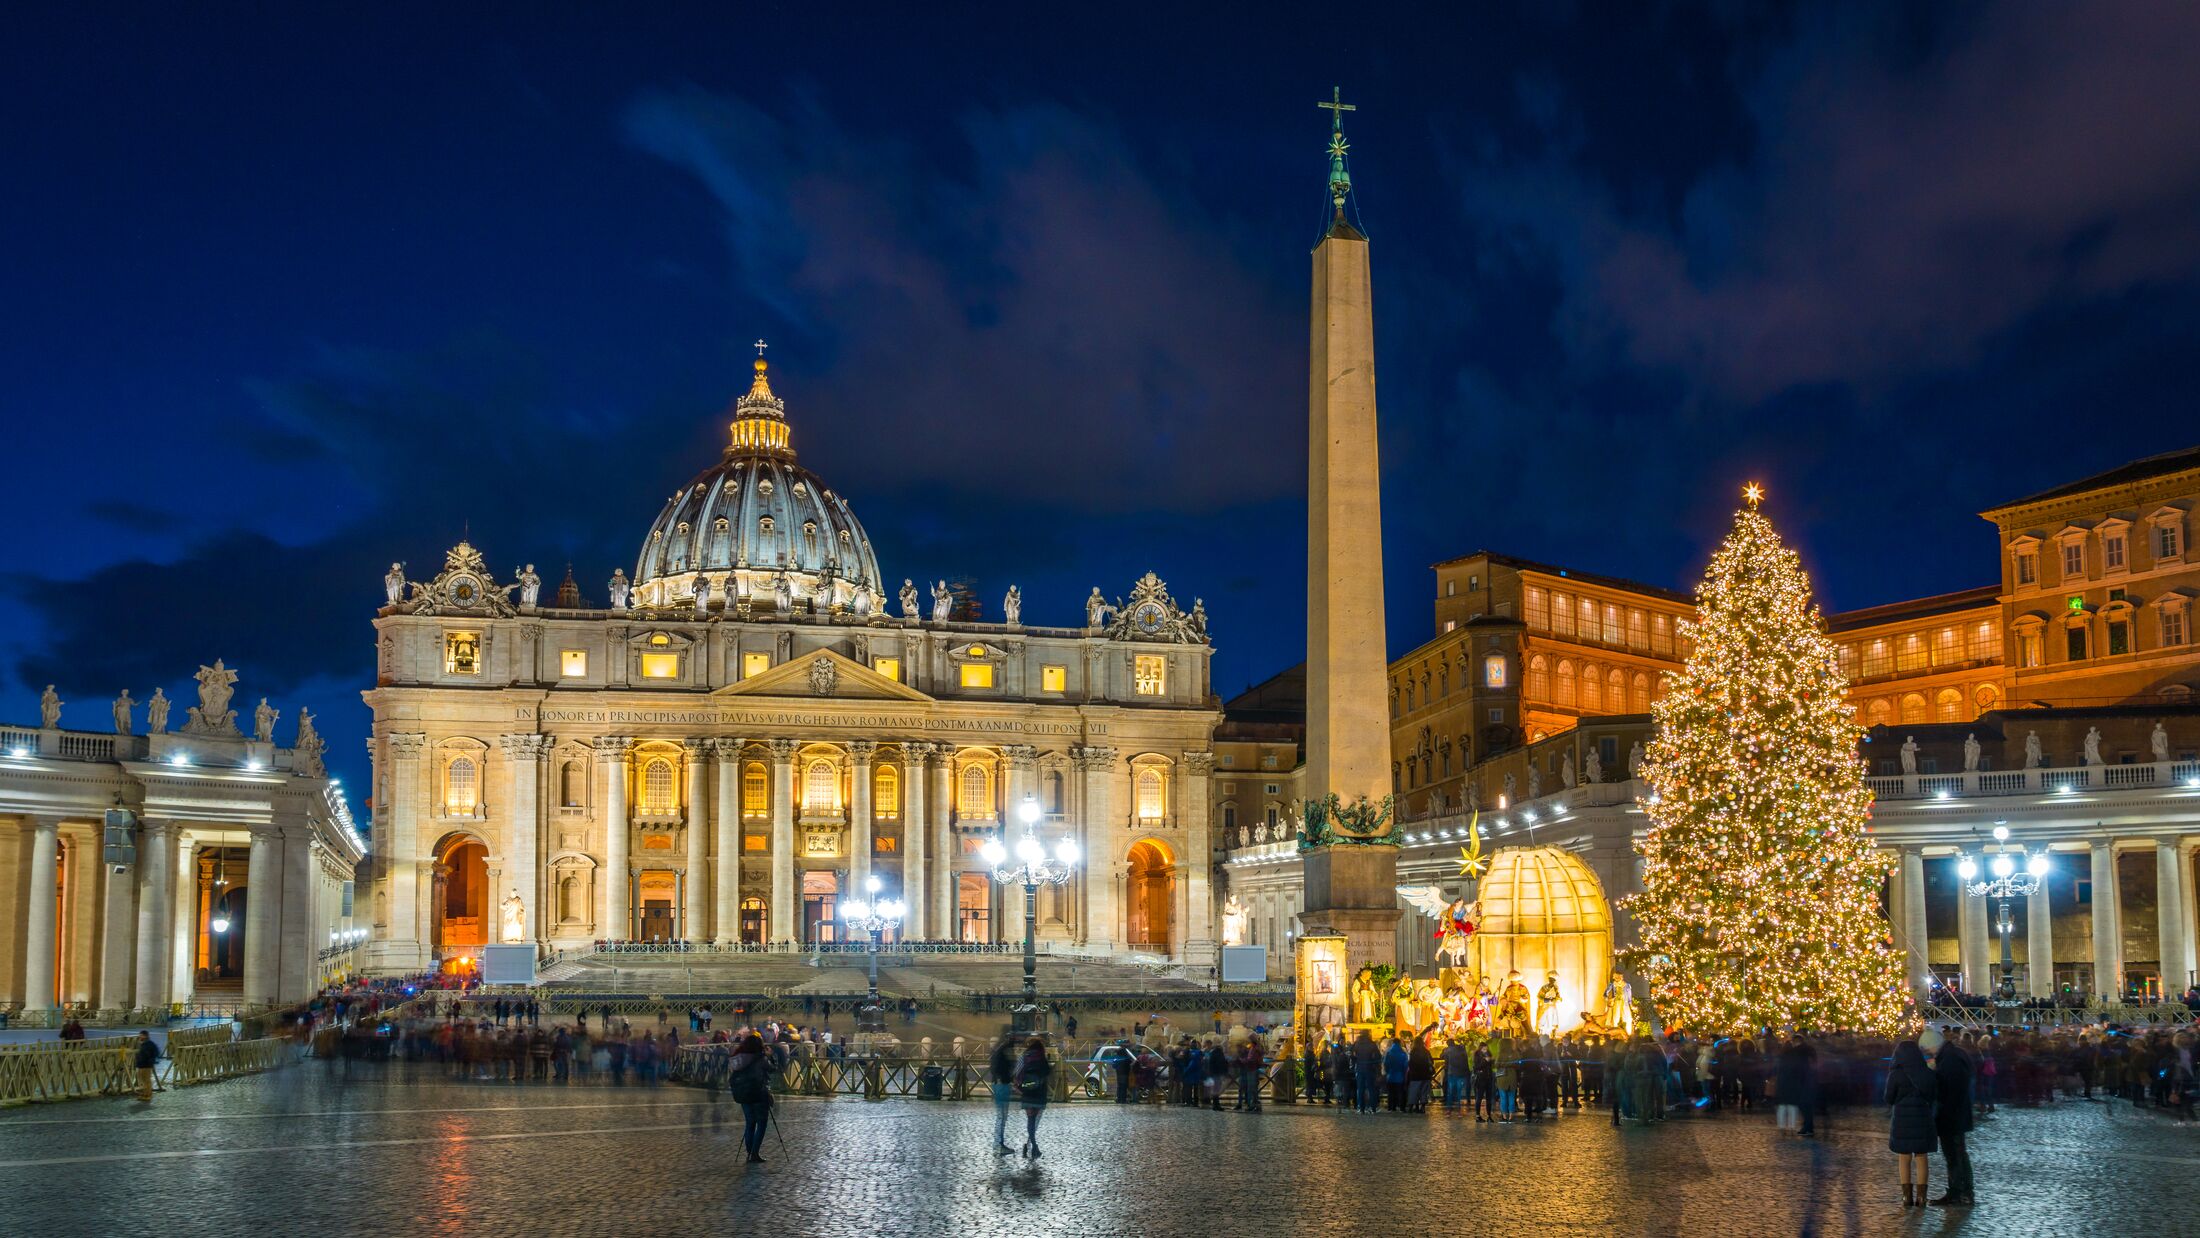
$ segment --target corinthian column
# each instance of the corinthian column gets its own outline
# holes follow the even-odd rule
[[[1930,957],[1923,854],[1918,847],[1902,848],[1901,871],[1905,945],[1908,959],[1910,986],[1921,1004],[1930,997]]]
[[[1212,962],[1216,958],[1213,922],[1214,911],[1208,875],[1212,852],[1209,831],[1210,796],[1209,783],[1214,759],[1212,751],[1187,751],[1183,754],[1186,791],[1176,813],[1186,838],[1187,890],[1187,918],[1184,937],[1186,961],[1195,964]]]
[[[2037,891],[2026,897],[2028,997],[2047,998],[2053,996],[2054,970],[2051,899],[2048,880],[2042,880]]]
[[[386,923],[382,927],[385,962],[402,972],[414,972],[426,964],[427,937],[419,928],[425,908],[420,889],[424,871],[419,815],[423,805],[422,760],[427,742],[424,732],[386,734],[384,744],[390,764],[387,784],[390,799],[385,829],[373,829],[369,840],[379,858],[387,889]]]
[[[709,739],[689,739],[684,745],[687,778],[686,859],[683,905],[685,920],[681,934],[690,942],[709,941],[707,913],[712,901],[707,883],[707,846],[709,831],[707,788],[708,759],[712,749]]]
[[[851,895],[868,900],[867,879],[871,873],[874,829],[873,814],[872,762],[878,745],[873,740],[855,740],[847,745],[853,762],[851,806]]]
[[[2184,965],[2184,901],[2180,843],[2173,838],[2156,842],[2156,859],[2158,922],[2158,959],[2164,1000],[2175,999],[2192,981]]]
[[[141,1010],[165,1010],[171,999],[170,954],[172,950],[173,919],[171,903],[173,823],[165,821],[146,820],[142,826],[139,847],[140,892],[138,901],[136,1003]]]
[[[774,943],[796,941],[796,905],[793,759],[799,743],[790,739],[775,739],[769,742],[773,757],[773,785],[772,808],[770,925],[769,940]]]
[[[1117,754],[1113,747],[1085,746],[1071,750],[1083,776],[1083,812],[1079,827],[1086,901],[1084,940],[1092,948],[1113,952],[1123,947],[1119,934],[1121,919],[1114,872],[1126,847],[1113,820],[1111,801]]]
[[[714,941],[721,945],[733,944],[739,939],[739,881],[741,836],[739,760],[745,741],[735,738],[721,738],[713,742],[717,788],[716,811],[715,910]]]
[[[551,736],[528,733],[501,736],[510,778],[505,866],[510,887],[519,895],[522,905],[522,942],[534,942],[539,938],[541,815],[540,811],[541,759],[550,748]],[[493,940],[501,940],[503,899],[492,889],[488,901],[491,917],[499,931],[491,935]]]
[[[99,1003],[101,1011],[124,1015],[133,1008],[135,937],[136,864],[123,866],[101,865],[106,887]]]
[[[283,874],[282,841],[278,830],[271,825],[255,826],[250,833],[246,889],[244,999],[247,1006],[271,1005],[278,998]],[[143,992],[143,955],[145,947],[141,939],[140,1005],[148,1004]],[[150,855],[141,855],[141,868],[149,869]]]
[[[924,742],[903,743],[904,760],[903,796],[904,896],[908,909],[904,932],[909,940],[924,940],[936,931],[932,891],[927,874],[928,853],[927,769],[937,746]]]
[[[2091,904],[2094,994],[2111,1001],[2121,1000],[2123,963],[2120,930],[2120,894],[2113,839],[2102,839],[2093,843],[2090,856],[2092,892]]]
[[[1035,797],[1037,747],[1013,743],[1002,747],[1006,772],[1006,783],[1000,806],[1000,827],[1003,838],[1011,843],[1023,832],[1022,807],[1027,797]],[[1001,940],[1021,942],[1027,932],[1025,904],[1019,888],[1004,888],[1004,894],[1012,895],[1001,900]],[[1036,935],[1038,925],[1031,925],[1030,930]]]
[[[604,779],[605,874],[602,931],[611,940],[630,940],[634,935],[630,906],[631,878],[628,850],[630,830],[627,777],[628,754],[634,741],[629,737],[605,736],[594,740],[595,754]]]
[[[33,843],[27,908],[24,1010],[31,1013],[54,1009],[56,993],[58,820],[50,816],[29,819]]]

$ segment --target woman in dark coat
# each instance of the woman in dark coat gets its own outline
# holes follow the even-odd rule
[[[1040,1121],[1049,1100],[1049,1088],[1053,1069],[1042,1037],[1034,1035],[1027,1042],[1013,1069],[1011,1082],[1026,1116],[1027,1138],[1022,1151],[1024,1156],[1035,1159],[1041,1155],[1036,1136]]]
[[[1929,1178],[1929,1155],[1936,1150],[1935,1103],[1939,1083],[1915,1041],[1903,1041],[1896,1045],[1885,1088],[1885,1101],[1890,1107],[1889,1148],[1897,1155],[1904,1206],[1923,1207],[1927,1201]]]

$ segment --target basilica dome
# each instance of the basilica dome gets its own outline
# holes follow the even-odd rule
[[[872,544],[844,498],[796,463],[783,403],[770,389],[765,360],[758,358],[752,388],[734,404],[729,444],[720,460],[673,494],[654,522],[641,549],[634,578],[636,603],[659,608],[692,601],[699,581],[707,581],[710,597],[719,606],[743,597],[769,612],[782,581],[793,599],[821,612],[837,606],[865,613],[878,605],[884,592]]]

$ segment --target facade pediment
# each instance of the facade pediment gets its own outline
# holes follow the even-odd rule
[[[930,703],[934,698],[829,650],[819,650],[790,660],[763,673],[717,690],[712,696],[723,698],[751,696],[823,698],[846,700],[891,700]]]

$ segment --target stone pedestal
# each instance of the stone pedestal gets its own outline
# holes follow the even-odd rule
[[[1400,917],[1396,892],[1397,848],[1383,845],[1339,844],[1310,849],[1302,855],[1306,910],[1299,915],[1303,934],[1336,934],[1347,938],[1347,977],[1366,965],[1393,965],[1396,961],[1396,932]]]

